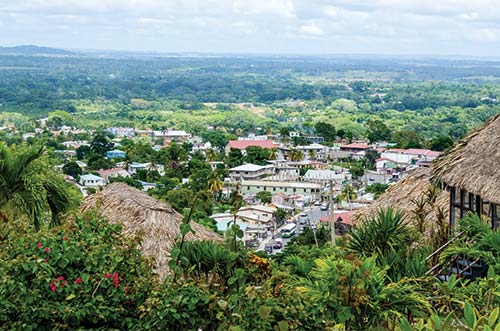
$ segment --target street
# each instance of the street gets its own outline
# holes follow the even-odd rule
[[[300,213],[291,218],[292,222],[294,222],[297,226],[296,233],[295,235],[302,233],[303,229],[307,224],[316,225],[319,223],[321,218],[328,215],[328,210],[322,210],[321,206],[310,206]],[[290,223],[289,221],[275,231],[274,236],[270,236],[266,239],[260,242],[259,246],[256,250],[265,250],[266,244],[273,243],[276,239],[280,238],[283,245],[281,249],[273,249],[272,255],[281,252],[285,248],[287,244],[293,238],[281,238],[281,231],[285,225]]]

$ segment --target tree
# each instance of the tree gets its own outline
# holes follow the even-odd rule
[[[353,186],[349,185],[344,185],[339,195],[336,197],[337,201],[346,201],[351,207],[351,202],[357,198],[357,195],[355,190]]]
[[[374,183],[376,184],[368,185],[366,188],[366,192],[371,193],[373,193],[375,199],[376,199],[387,190],[388,186],[388,184]]]
[[[265,161],[269,160],[271,152],[267,149],[257,146],[250,146],[246,148],[246,154],[244,157],[244,162],[249,163],[261,165],[265,165],[268,163]]]
[[[393,137],[393,141],[396,143],[399,148],[409,149],[410,148],[422,148],[423,146],[423,140],[422,138],[417,132],[405,130],[406,131],[398,131],[394,133]]]
[[[382,141],[390,141],[391,139],[391,132],[389,128],[380,120],[376,119],[370,119],[367,123],[367,137],[371,143]]]
[[[455,144],[454,143],[453,139],[449,136],[439,136],[438,138],[434,139],[432,139],[430,143],[429,148],[434,151],[443,151],[453,146]]]
[[[269,155],[269,160],[277,160],[278,156],[278,149],[276,148],[272,148]]]
[[[225,133],[221,131],[215,130],[211,130],[206,133],[203,137],[214,147],[220,149],[218,150],[223,150],[228,143],[228,140]]]
[[[105,155],[107,151],[109,151],[113,149],[114,143],[111,142],[107,136],[101,133],[99,133],[95,135],[90,144],[90,150],[94,153],[103,156]]]
[[[377,151],[373,149],[368,149],[365,153],[364,159],[366,162],[366,167],[370,169],[374,169],[376,165],[376,161],[379,157],[380,159],[380,153]]]
[[[59,216],[70,208],[72,203],[69,191],[69,186],[62,177],[56,174],[43,158],[43,148],[36,146],[29,147],[25,146],[8,148],[4,145],[0,144],[0,217],[5,221],[9,221],[8,213],[26,215],[31,220],[37,229],[44,219],[44,215],[51,214],[51,223],[56,225],[59,221]]]
[[[81,168],[76,162],[72,161],[65,164],[62,169],[64,173],[74,178],[78,181],[80,177],[82,174],[82,170]]]
[[[333,142],[335,139],[336,134],[335,127],[329,123],[321,122],[317,122],[314,126],[315,132],[317,135],[322,136],[325,140],[327,142]]]
[[[210,148],[208,149],[207,149],[205,154],[208,162],[213,162],[217,160],[217,154],[215,150],[211,148]]]
[[[256,193],[255,197],[259,200],[262,202],[260,203],[266,204],[270,203],[272,198],[272,193],[268,191],[259,191],[261,192]]]
[[[295,149],[291,149],[288,156],[290,161],[297,162],[299,162],[303,160],[304,158],[304,154],[301,150]]]
[[[231,148],[229,153],[227,157],[227,164],[229,168],[232,168],[240,165],[243,164],[243,159],[244,157],[241,151],[242,150]]]

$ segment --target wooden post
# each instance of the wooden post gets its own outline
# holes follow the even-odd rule
[[[456,189],[455,187],[451,187],[450,190],[450,200],[449,204],[450,208],[450,217],[449,221],[450,231],[451,232],[454,227],[455,219],[455,210],[454,205],[456,197]]]
[[[475,198],[475,210],[478,216],[481,217],[482,213],[482,200],[480,196],[478,195],[476,195]]]
[[[462,218],[466,215],[464,215],[465,209],[465,194],[466,194],[465,190],[461,189],[460,192],[460,218]]]

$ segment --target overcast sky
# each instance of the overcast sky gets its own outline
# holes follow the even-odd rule
[[[149,50],[175,52],[298,53],[328,54],[333,53],[431,54],[450,54],[484,56],[500,56],[500,2],[495,0],[218,0],[0,0],[0,45],[32,44],[75,49]]]

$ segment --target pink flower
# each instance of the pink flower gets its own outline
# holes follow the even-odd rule
[[[48,263],[49,260],[48,259],[44,259],[44,262]]]
[[[62,276],[60,276],[55,279],[59,281],[65,280],[64,279],[64,277]]]
[[[42,248],[42,244],[41,243],[37,243],[36,247],[39,249],[41,249]]]
[[[82,278],[78,277],[74,282],[74,284],[80,284],[82,282]]]
[[[68,239],[66,237],[62,237],[62,241],[66,241]]]
[[[45,250],[46,253],[50,253],[50,248],[48,247],[46,247]]]
[[[108,273],[109,274],[105,274],[105,278],[110,279],[112,275]]]

